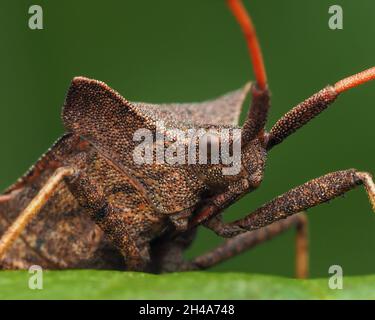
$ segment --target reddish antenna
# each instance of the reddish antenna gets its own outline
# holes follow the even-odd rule
[[[265,90],[267,85],[267,78],[263,58],[259,43],[257,38],[255,29],[251,19],[241,1],[239,0],[227,0],[228,5],[240,26],[245,36],[250,54],[257,84],[260,90]]]
[[[367,82],[375,79],[375,67],[373,67],[356,74],[343,79],[337,82],[334,86],[335,90],[338,94],[355,87]]]

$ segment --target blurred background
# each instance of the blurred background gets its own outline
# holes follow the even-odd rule
[[[156,1],[122,1],[118,0],[96,1],[80,0],[48,1],[0,0],[1,73],[0,80],[0,189],[4,189],[18,178],[63,132],[60,117],[60,112],[69,83],[74,76],[82,75],[104,81],[129,100],[155,102],[187,102],[208,99],[239,87],[253,77],[245,42],[239,28],[223,0],[187,1],[164,0]],[[272,108],[269,118],[268,128],[289,109],[326,85],[375,65],[375,2],[371,0],[349,1],[336,1],[260,0],[244,0],[245,5],[253,17],[264,54],[272,96]],[[270,153],[264,181],[260,189],[249,195],[227,210],[226,219],[231,220],[247,214],[267,201],[297,185],[328,172],[352,167],[375,173],[374,151],[375,81],[342,95],[331,108]],[[327,276],[329,265],[340,264],[346,275],[375,273],[375,219],[363,188],[348,192],[346,197],[309,210],[311,253],[311,274],[314,278]],[[235,271],[294,276],[294,232],[292,230],[213,269],[213,271]],[[187,253],[190,257],[210,249],[221,241],[210,231],[200,230],[198,239]],[[333,4],[341,5],[344,12],[344,30],[331,30],[328,26],[328,7]],[[28,26],[28,8],[33,4],[41,5],[44,12],[44,30],[30,30]]]

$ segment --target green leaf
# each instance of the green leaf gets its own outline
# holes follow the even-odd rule
[[[328,279],[317,279],[303,280],[291,279],[274,276],[258,275],[239,273],[226,273],[194,272],[157,275],[129,272],[98,271],[86,270],[72,270],[68,271],[45,271],[43,275],[43,290],[30,290],[28,284],[31,274],[25,271],[0,271],[0,299],[375,299],[375,276],[344,277],[344,288],[340,290],[333,290],[328,287]]]

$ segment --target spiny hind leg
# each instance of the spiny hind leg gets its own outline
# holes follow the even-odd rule
[[[225,242],[212,250],[194,259],[188,264],[184,264],[185,270],[191,270],[206,269],[216,265],[225,261],[255,247],[256,246],[263,243],[292,228],[296,228],[296,238],[295,273],[297,278],[306,278],[308,275],[308,263],[309,259],[308,248],[308,229],[307,218],[304,213],[300,213],[300,214],[292,216],[284,220],[276,222],[259,230],[243,233],[225,241]]]
[[[9,248],[14,242],[32,219],[40,212],[42,207],[46,204],[49,199],[54,193],[58,187],[60,183],[65,177],[75,175],[75,170],[70,167],[62,167],[57,169],[53,175],[49,178],[43,187],[31,202],[27,206],[9,228],[5,232],[0,240],[0,259],[2,258]],[[0,201],[8,201],[11,194],[9,195],[1,196]]]

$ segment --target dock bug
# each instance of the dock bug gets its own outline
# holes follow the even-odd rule
[[[6,269],[24,269],[36,264],[48,269],[84,268],[130,270],[160,272],[205,269],[232,257],[292,227],[297,228],[297,277],[306,277],[308,270],[307,243],[307,221],[303,211],[341,195],[363,184],[375,208],[375,186],[370,174],[352,169],[329,173],[290,190],[237,221],[224,223],[220,214],[235,201],[261,185],[268,152],[331,105],[342,92],[375,78],[375,67],[371,68],[326,87],[290,110],[268,131],[264,130],[270,105],[270,98],[264,64],[253,25],[240,0],[227,0],[228,4],[244,32],[252,60],[256,81],[218,98],[201,103],[167,104],[161,105],[129,102],[102,82],[81,77],[74,78],[68,91],[61,118],[67,131],[40,160],[31,168],[29,172],[0,196],[0,266]],[[134,162],[133,152],[138,142],[133,138],[138,129],[150,130],[156,136],[156,122],[164,121],[166,137],[171,130],[210,129],[218,132],[227,129],[238,129],[239,114],[246,96],[250,93],[253,98],[238,141],[233,136],[226,141],[231,146],[241,142],[240,170],[235,175],[224,175],[223,170],[229,165],[222,163],[141,163]],[[190,261],[183,260],[183,251],[193,242],[198,225],[208,228],[228,239],[217,248]],[[210,132],[209,145],[223,147],[224,141]],[[162,143],[163,148],[169,148],[174,139]],[[152,155],[155,156],[157,146],[153,144]],[[186,141],[185,150],[190,142]]]

